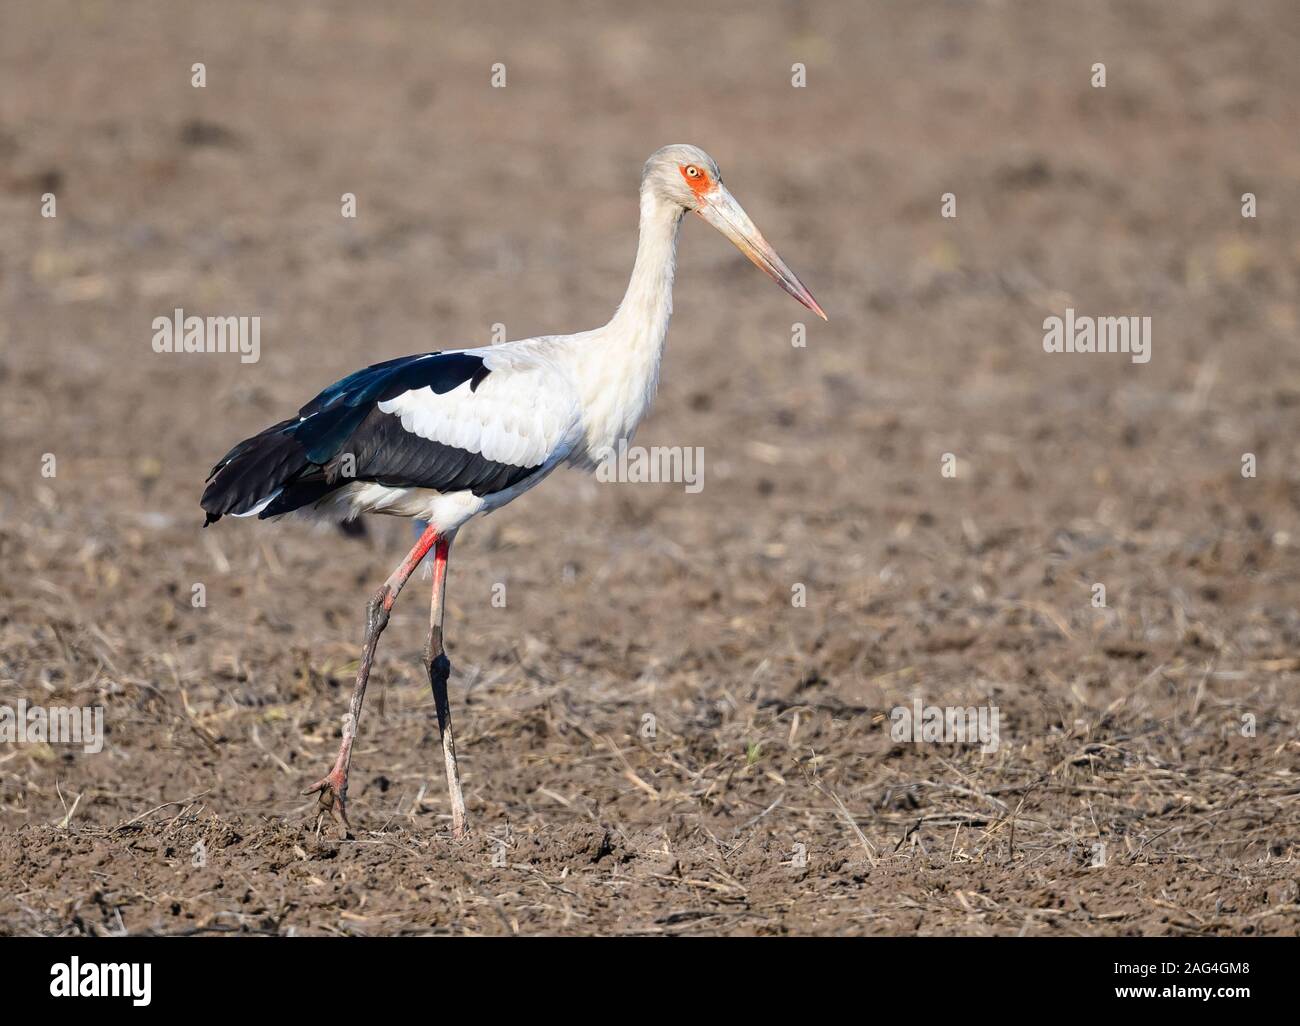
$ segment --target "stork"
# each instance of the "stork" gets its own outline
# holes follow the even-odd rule
[[[425,661],[434,698],[448,784],[453,838],[465,836],[466,819],[447,692],[451,667],[444,648],[443,617],[449,550],[462,525],[499,508],[534,487],[562,464],[592,471],[604,455],[631,437],[655,396],[671,311],[678,231],[684,214],[691,210],[717,229],[800,303],[824,319],[823,309],[765,239],[724,184],[714,159],[697,147],[678,144],[658,149],[645,163],[641,180],[639,238],[634,266],[625,295],[608,324],[587,332],[522,339],[485,348],[436,351],[393,359],[362,369],[327,387],[295,415],[236,445],[210,472],[201,500],[206,526],[225,515],[270,519],[292,514],[351,519],[364,512],[422,519],[427,525],[405,558],[369,600],[361,659],[338,754],[330,772],[302,793],[317,796],[322,813],[330,812],[346,838],[351,833],[346,808],[350,758],[376,648],[400,591],[431,550],[433,554],[431,614]]]

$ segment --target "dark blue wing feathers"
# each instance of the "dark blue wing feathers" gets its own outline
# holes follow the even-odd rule
[[[358,371],[324,390],[300,410],[301,426],[295,431],[311,462],[325,464],[343,451],[348,439],[378,402],[388,401],[408,391],[429,387],[436,395],[448,392],[467,381],[480,380],[488,373],[481,357],[465,353],[448,353],[393,359]]]
[[[326,388],[300,410],[297,420],[286,420],[238,444],[212,469],[201,502],[210,523],[227,514],[245,514],[266,503],[258,515],[265,519],[316,502],[353,479],[443,491],[470,490],[482,496],[506,487],[537,471],[488,460],[479,455],[406,433],[396,417],[380,413],[376,405],[412,390],[426,388],[443,395],[468,381],[472,391],[491,373],[480,356],[461,351],[392,359],[360,370]],[[351,477],[340,476],[338,460],[345,452],[354,456],[355,474]]]

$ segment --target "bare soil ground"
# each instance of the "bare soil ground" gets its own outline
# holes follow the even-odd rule
[[[1276,934],[1300,930],[1300,440],[1300,116],[1300,12],[1294,3],[581,4],[109,4],[50,1],[0,12],[0,702],[104,707],[107,735],[101,754],[42,744],[0,744],[0,933],[587,933]],[[694,218],[683,229],[677,303],[659,400],[637,443],[705,446],[705,486],[605,484],[567,472],[462,534],[453,556],[447,634],[472,837],[452,843],[432,705],[420,660],[428,594],[413,583],[384,637],[352,768],[353,841],[338,842],[297,792],[329,769],[356,664],[366,598],[410,544],[405,522],[377,521],[362,541],[328,528],[227,522],[200,532],[202,478],[224,450],[360,365],[428,349],[596,326],[618,302],[634,249],[636,175],[649,151],[678,140],[706,147],[747,209],[832,315],[791,346],[802,311]],[[1153,359],[1043,353],[1042,321],[1065,310],[1153,317]],[[153,353],[151,320],[174,310],[262,317],[262,359]],[[923,702],[1000,709],[1001,746],[894,743],[889,710]],[[357,194],[359,217],[340,218],[342,193]],[[957,219],[939,217],[942,193],[956,194]],[[40,217],[42,193],[57,194],[57,218]],[[807,64],[807,88],[790,87],[793,62]],[[207,88],[190,87],[193,62],[206,63]]]

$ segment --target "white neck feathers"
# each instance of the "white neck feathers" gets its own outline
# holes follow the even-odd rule
[[[659,200],[648,186],[641,192],[639,241],[633,271],[625,294],[615,314],[605,326],[589,334],[590,342],[581,349],[576,374],[583,392],[587,455],[630,437],[648,409],[657,388],[660,364],[671,314],[678,228],[684,211],[679,205]]]
[[[678,230],[684,211],[677,205],[660,201],[650,188],[641,192],[639,234],[636,259],[626,292],[616,312],[606,328],[612,337],[627,335],[647,335],[661,348],[672,312],[672,291],[674,280]]]

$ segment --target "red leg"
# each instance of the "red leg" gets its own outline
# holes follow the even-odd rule
[[[452,836],[457,840],[466,834],[466,814],[455,750],[447,689],[451,667],[443,646],[443,620],[445,583],[450,547],[455,531],[437,540],[434,552],[430,631],[426,653],[426,661],[435,702],[448,785],[452,820]]]
[[[432,548],[442,540],[431,525],[422,535],[398,567],[372,597],[367,608],[367,624],[361,659],[347,717],[344,724],[343,736],[337,759],[331,772],[305,791],[304,796],[319,793],[321,809],[331,811],[346,836],[350,835],[345,806],[351,750],[379,637],[387,625],[391,609],[407,580]]]

